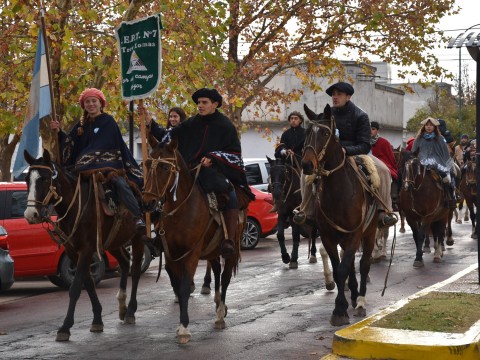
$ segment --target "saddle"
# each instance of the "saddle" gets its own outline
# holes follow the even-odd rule
[[[357,155],[352,157],[354,162],[357,167],[365,177],[367,179],[368,183],[373,189],[378,190],[380,186],[380,179],[374,162],[369,155]]]

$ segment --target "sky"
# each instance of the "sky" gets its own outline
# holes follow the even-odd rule
[[[458,15],[444,17],[437,26],[439,30],[445,31],[446,38],[455,37],[462,33],[471,26],[479,24],[479,26],[474,26],[472,31],[480,32],[480,0],[456,0],[455,4],[461,8]],[[459,49],[455,48],[450,49],[446,48],[435,50],[434,53],[437,57],[441,66],[451,72],[457,77],[459,73]],[[476,81],[476,63],[472,58],[464,46],[461,52],[462,68],[466,63],[468,66],[468,75],[470,83]],[[399,82],[400,80],[395,79],[395,73],[392,73],[392,82]]]

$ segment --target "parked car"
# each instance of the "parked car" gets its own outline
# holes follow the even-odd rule
[[[16,279],[26,277],[46,276],[52,283],[58,286],[68,288],[73,280],[76,268],[64,251],[64,248],[53,241],[45,228],[45,224],[38,224],[30,225],[24,218],[27,201],[27,186],[25,182],[0,182],[0,224],[8,233],[8,239],[10,254],[15,262],[15,267],[14,275]],[[118,267],[118,261],[106,251],[101,260],[96,255],[91,265],[91,272],[97,284],[101,281],[107,271],[115,271]]]
[[[13,285],[14,281],[14,261],[11,257],[9,251],[9,245],[7,240],[8,236],[6,231],[4,227],[0,226],[0,291],[4,291],[8,289]]]
[[[271,213],[270,210],[272,209],[273,203],[271,194],[258,190],[254,186],[249,186],[255,195],[256,199],[249,204],[247,215],[247,219],[241,244],[241,249],[252,249],[256,247],[260,239],[275,233],[277,229],[277,212]]]
[[[270,165],[266,157],[262,158],[247,158],[243,159],[247,178],[247,181],[250,186],[255,188],[264,192],[268,192],[268,179],[270,171]]]

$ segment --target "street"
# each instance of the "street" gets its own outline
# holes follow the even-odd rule
[[[6,293],[0,295],[0,359],[249,359],[317,359],[330,353],[333,334],[338,329],[328,324],[337,291],[325,290],[322,263],[309,264],[307,257],[307,239],[302,239],[299,252],[299,268],[292,270],[282,263],[275,235],[262,240],[254,250],[244,251],[237,275],[231,282],[227,295],[228,312],[225,330],[214,330],[215,308],[212,295],[200,294],[206,262],[201,261],[195,277],[196,289],[189,301],[191,341],[184,346],[176,343],[175,332],[179,322],[179,310],[164,269],[157,284],[158,258],[153,262],[150,268],[141,278],[135,325],[123,325],[118,319],[117,303],[115,297],[119,280],[116,276],[102,281],[97,289],[103,308],[104,333],[91,333],[89,329],[92,319],[91,307],[87,294],[83,292],[77,306],[70,341],[65,343],[55,342],[56,331],[63,321],[68,306],[68,291],[57,288],[45,280],[19,281]],[[433,254],[424,254],[425,267],[420,269],[412,268],[415,250],[410,228],[404,235],[397,232],[397,241],[385,295],[381,296],[388,267],[388,261],[372,265],[367,292],[367,316],[372,314],[426,287],[443,280],[477,262],[477,241],[470,238],[471,226],[469,222],[462,224],[453,224],[454,245],[446,248],[441,264],[433,264]],[[390,251],[393,234],[392,227],[387,245]],[[287,248],[291,249],[291,236],[287,232]],[[350,316],[351,323],[361,320]]]

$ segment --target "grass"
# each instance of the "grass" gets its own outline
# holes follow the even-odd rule
[[[431,293],[411,301],[408,304],[377,321],[372,324],[373,326],[395,329],[457,333],[464,333],[476,322],[480,319],[480,294],[475,294],[448,292],[431,292]]]

